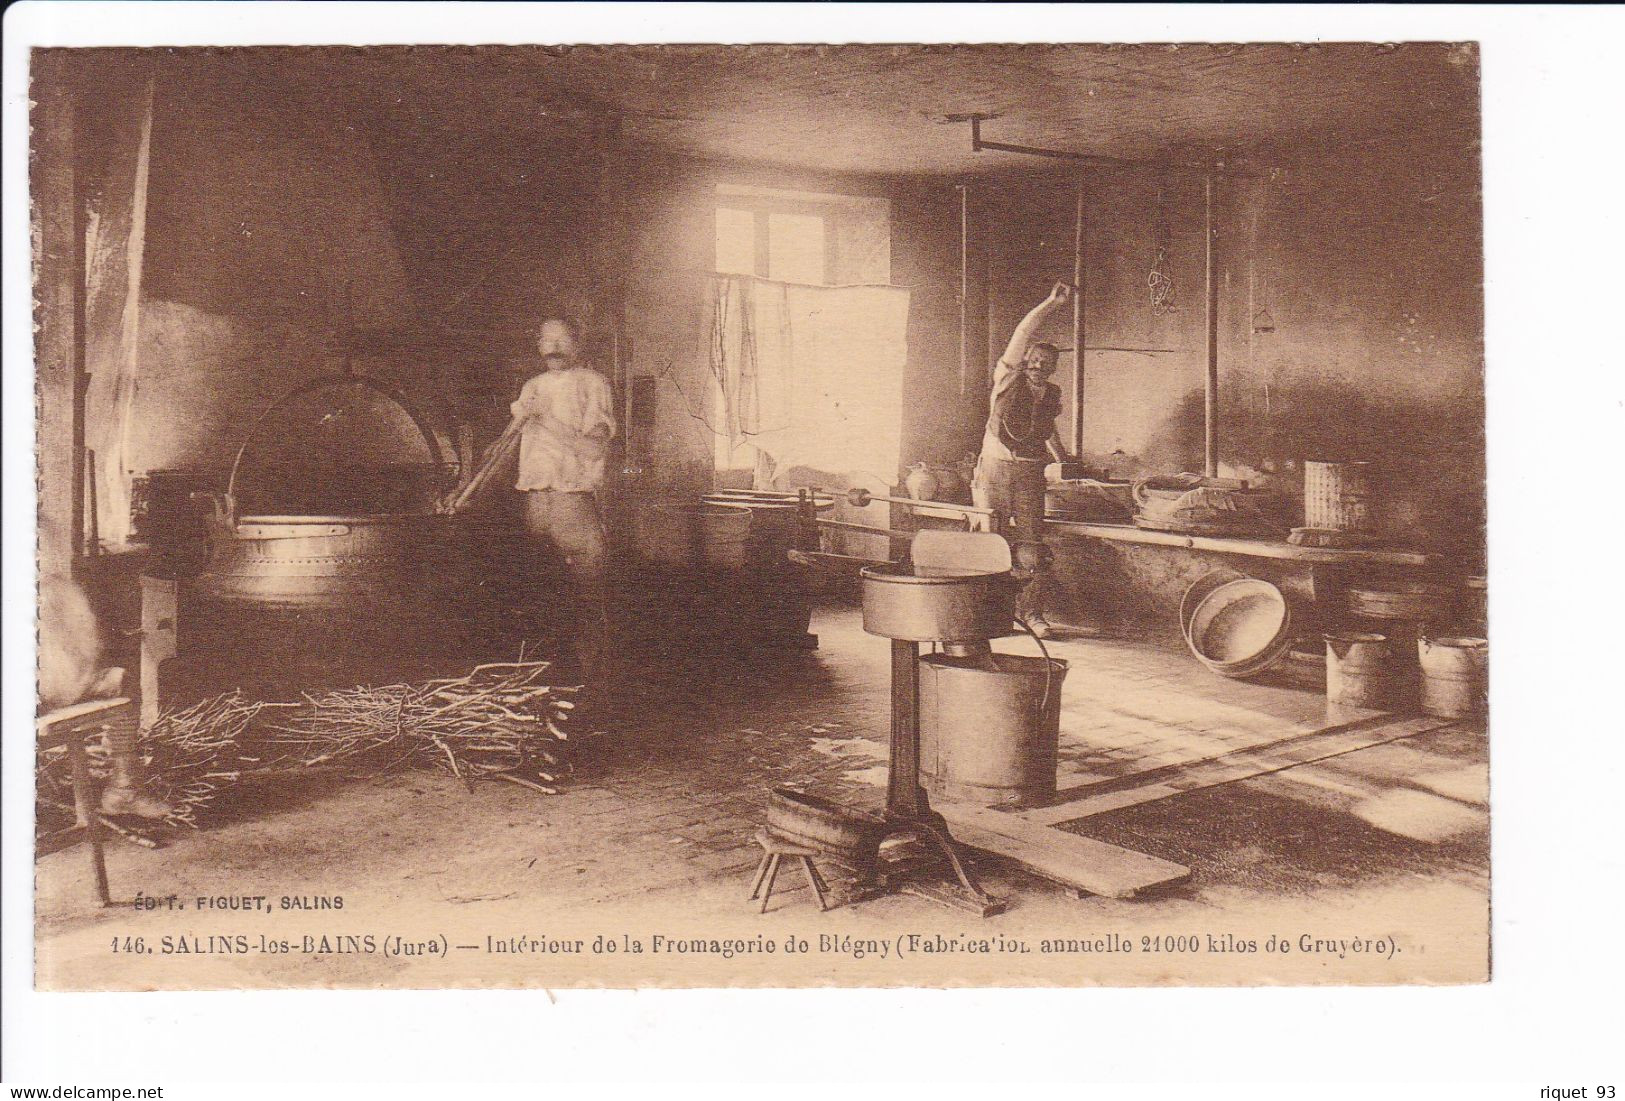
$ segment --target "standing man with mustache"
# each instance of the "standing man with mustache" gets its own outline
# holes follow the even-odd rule
[[[1048,571],[1044,564],[1045,466],[1052,459],[1063,462],[1070,459],[1054,423],[1061,410],[1061,390],[1050,380],[1056,370],[1060,353],[1054,345],[1033,338],[1051,312],[1068,303],[1074,290],[1066,283],[1056,283],[1046,299],[1024,315],[995,368],[984,438],[972,488],[977,506],[996,509],[1008,519],[1007,536],[1018,564],[1032,571],[1032,578],[1018,596],[1017,614],[1039,638],[1048,637],[1050,629],[1044,615],[1044,592]]]
[[[604,531],[596,495],[604,482],[610,442],[616,430],[612,389],[606,378],[581,360],[579,331],[573,320],[548,316],[537,331],[537,346],[546,369],[526,383],[510,411],[522,424],[516,488],[525,494],[524,525],[532,538],[557,553],[564,563],[579,610],[576,646],[584,677],[590,682],[601,679],[607,632],[604,611],[606,568]]]

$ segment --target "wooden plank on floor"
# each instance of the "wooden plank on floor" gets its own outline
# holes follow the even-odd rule
[[[1045,821],[1044,812],[1058,810],[1100,793],[1108,786],[1116,790],[1142,776],[1164,777],[1173,769],[1185,769],[1222,759],[1227,760],[1240,753],[1279,747],[1307,737],[1385,725],[1394,720],[1391,713],[1360,711],[1356,717],[1335,725],[1296,723],[1276,729],[1273,736],[1237,745],[1232,738],[1208,732],[1195,733],[1170,727],[1157,749],[1189,749],[1193,754],[1185,759],[1170,759],[1166,752],[1153,752],[1138,762],[1145,766],[1132,772],[1109,775],[1069,771],[1058,767],[1056,793],[1043,801],[1026,804],[1022,809],[1037,815],[1030,820]],[[1070,818],[1054,818],[1062,823]]]
[[[955,838],[967,845],[1008,859],[1030,872],[1063,885],[1111,898],[1127,898],[1148,889],[1182,882],[1190,877],[1189,867],[1026,821],[1010,813],[944,800],[934,800],[932,806],[945,817]]]
[[[1211,787],[1249,779],[1450,727],[1451,721],[1432,717],[1414,717],[1374,726],[1339,727],[1319,734],[1296,737],[1289,742],[1247,749],[1196,763],[1148,774],[1158,777],[1138,786],[1083,796],[1066,803],[1017,812],[990,812],[1020,818],[1035,826],[1046,828]]]

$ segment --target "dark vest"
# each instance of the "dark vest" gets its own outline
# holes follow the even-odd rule
[[[1055,421],[1061,410],[1060,389],[1047,382],[1041,394],[1035,395],[1025,380],[1017,379],[995,401],[988,428],[1018,459],[1046,460],[1048,456],[1046,444],[1055,431]]]

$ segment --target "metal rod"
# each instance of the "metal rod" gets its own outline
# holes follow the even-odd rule
[[[972,381],[969,374],[968,323],[969,257],[969,230],[968,185],[962,183],[958,188],[960,200],[960,277],[959,310],[960,393],[962,398],[972,392]]]
[[[1076,204],[1074,228],[1072,318],[1073,377],[1072,443],[1071,452],[1074,459],[1080,458],[1083,451],[1085,374],[1085,301],[1087,290],[1084,257],[1086,225],[1084,177],[1080,172],[1076,182]]]
[[[911,538],[914,533],[900,530],[858,524],[850,522],[818,518],[813,522],[818,525],[840,530],[894,538]]]
[[[1056,159],[1091,162],[1100,164],[1145,167],[1135,162],[1109,157],[992,141],[982,140],[980,132],[980,118],[973,116],[970,120],[972,128],[972,152],[991,151],[1001,151]]]
[[[793,503],[799,500],[799,496],[792,495],[784,491],[756,490],[718,490],[705,495],[714,498],[724,498],[737,499],[742,503],[749,501],[761,501]],[[806,499],[817,504],[833,504],[834,498],[830,493],[819,490]]]
[[[855,507],[866,507],[870,503],[878,501],[895,504],[914,509],[936,508],[965,514],[984,515],[993,515],[995,510],[949,502],[944,502],[873,494],[861,488],[855,488],[847,491],[846,498]]]
[[[1217,231],[1214,215],[1215,177],[1211,172],[1205,179],[1206,275],[1206,355],[1207,365],[1204,398],[1205,424],[1205,472],[1208,477],[1217,477],[1219,466],[1219,413],[1218,396],[1219,374],[1218,325],[1218,264]]]
[[[1115,158],[991,141],[979,141],[974,151],[991,150],[1101,165],[1116,166],[1124,166],[1147,169],[1151,166],[1136,162],[1120,160]]]
[[[892,706],[888,769],[887,817],[908,821],[916,820],[928,813],[929,805],[919,785],[919,700],[920,684],[918,643],[893,639],[891,646]]]
[[[1182,163],[1155,161],[1137,161],[1101,155],[985,140],[980,137],[980,117],[970,116],[972,130],[972,152],[996,151],[1078,162],[1100,166],[1124,168],[1145,172],[1159,172],[1175,169],[1199,171],[1210,175],[1219,170],[1209,163]],[[1239,178],[1256,178],[1256,174],[1233,171],[1224,174]]]

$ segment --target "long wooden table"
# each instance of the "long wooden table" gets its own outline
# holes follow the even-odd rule
[[[1424,568],[1439,565],[1441,556],[1413,550],[1385,548],[1343,548],[1299,546],[1283,540],[1229,536],[1201,536],[1139,528],[1133,525],[1096,523],[1050,519],[1045,522],[1051,531],[1134,544],[1164,546],[1297,562],[1313,565],[1351,566],[1392,566]]]

